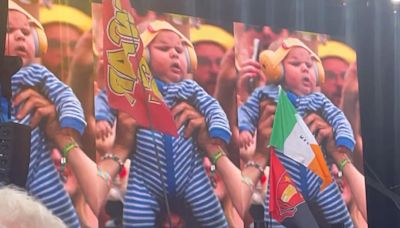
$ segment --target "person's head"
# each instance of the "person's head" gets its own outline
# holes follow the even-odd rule
[[[58,77],[64,82],[67,77],[71,60],[77,41],[84,32],[89,30],[91,26],[91,20],[89,16],[78,10],[70,6],[53,4],[51,8],[41,7],[39,16],[40,20],[44,27],[48,40],[48,51],[42,58],[43,64]]]
[[[257,37],[260,41],[260,48],[261,50],[265,50],[269,48],[270,46],[274,41],[287,38],[289,36],[289,32],[288,29],[268,26],[251,25],[245,24],[245,29],[246,35],[253,38],[251,40]]]
[[[195,49],[198,60],[198,65],[197,69],[194,74],[194,80],[201,86],[211,95],[214,93],[218,74],[220,69],[220,65],[222,58],[227,50],[233,47],[234,43],[233,36],[224,30],[218,27],[212,25],[208,25],[204,24],[197,28],[192,28],[190,31],[190,37]]]
[[[299,96],[303,96],[314,92],[317,85],[323,81],[323,70],[319,59],[312,50],[308,48],[305,44],[298,39],[294,38],[289,38],[284,40],[279,48],[275,51],[269,51],[271,50],[263,51],[260,55],[260,61],[262,69],[267,77],[267,83],[280,83],[284,89],[290,91]]]
[[[61,228],[66,226],[59,218],[54,215],[44,206],[37,200],[27,194],[24,190],[11,186],[5,186],[0,188],[0,227],[10,227],[17,228],[21,227],[44,228],[60,227]]]
[[[356,55],[354,50],[350,47],[340,42],[334,41],[328,41],[323,43],[318,46],[318,54],[322,61],[323,66],[325,70],[326,79],[324,84],[321,87],[321,91],[337,106],[339,106],[341,101],[342,96],[342,92],[345,79],[345,75],[348,68],[350,64],[356,61]]]
[[[140,35],[145,49],[145,55],[154,76],[163,81],[169,83],[174,82],[178,82],[184,79],[187,74],[193,69],[190,68],[195,68],[196,58],[191,42],[180,32],[166,21],[155,21],[150,23],[146,30]]]
[[[33,62],[34,58],[42,53],[46,51],[47,41],[43,31],[43,28],[39,22],[31,15],[21,7],[15,3],[9,0],[8,20],[6,34],[5,55],[12,56],[17,56],[21,57],[23,66],[25,66]]]

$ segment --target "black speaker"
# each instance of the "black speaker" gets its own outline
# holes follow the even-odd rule
[[[30,149],[31,131],[29,126],[19,124],[10,122],[5,123],[0,123],[0,185],[14,184],[22,188],[25,188],[27,178],[30,159]]]

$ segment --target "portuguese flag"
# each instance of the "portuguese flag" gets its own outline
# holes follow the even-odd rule
[[[271,217],[287,227],[317,228],[318,226],[308,206],[300,192],[298,190],[295,184],[291,179],[288,173],[276,155],[274,148],[271,148],[270,155],[270,173],[269,177],[270,191],[270,201],[269,208]]]

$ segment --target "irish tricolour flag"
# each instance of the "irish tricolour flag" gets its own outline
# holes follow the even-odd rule
[[[322,183],[320,189],[321,191],[332,182],[332,178],[324,158],[320,147],[312,134],[304,122],[301,116],[298,115],[294,107],[288,98],[286,92],[282,89],[280,89],[280,93],[271,136],[270,143],[277,151],[281,152],[286,156],[303,165],[309,169],[319,177],[321,178]]]
[[[289,100],[285,92],[281,88],[270,141],[271,149],[270,172],[270,191],[269,208],[270,216],[278,222],[287,227],[352,227],[351,219],[337,187],[330,174],[321,150],[312,134]],[[318,220],[318,225],[314,222]]]

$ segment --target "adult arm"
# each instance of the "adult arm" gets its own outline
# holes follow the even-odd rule
[[[45,131],[49,139],[61,150],[69,143],[79,141],[80,136],[78,132],[71,129],[61,128],[56,116],[56,110],[54,105],[36,91],[32,89],[25,89],[15,96],[13,101],[13,105],[18,105],[24,103],[17,114],[17,119],[22,119],[28,113],[34,112],[30,125],[32,127],[36,127],[42,120],[46,121]],[[103,178],[98,175],[97,170],[96,163],[89,158],[80,147],[75,147],[67,154],[67,159],[76,177],[84,195],[89,205],[95,214],[98,215],[101,207],[104,203],[109,189],[109,185]],[[126,159],[133,145],[135,139],[136,121],[128,115],[124,113],[118,113],[117,135],[120,136],[116,140],[112,150],[113,153],[122,160]],[[109,173],[110,177],[115,177],[119,170],[119,166],[114,160],[104,160],[99,163],[98,167],[105,172]]]
[[[320,117],[317,114],[313,113],[305,117],[304,121],[309,127],[312,133],[317,135],[316,139],[320,144],[325,141],[327,146],[327,150],[328,152],[334,160],[336,164],[340,167],[341,162],[345,159],[349,159],[351,161],[351,156],[343,150],[337,149],[333,138],[332,127],[328,124]],[[366,201],[366,197],[365,178],[350,161],[344,167],[342,171],[342,175],[346,180],[351,190],[353,198],[356,204],[365,220],[366,220],[367,216]]]

